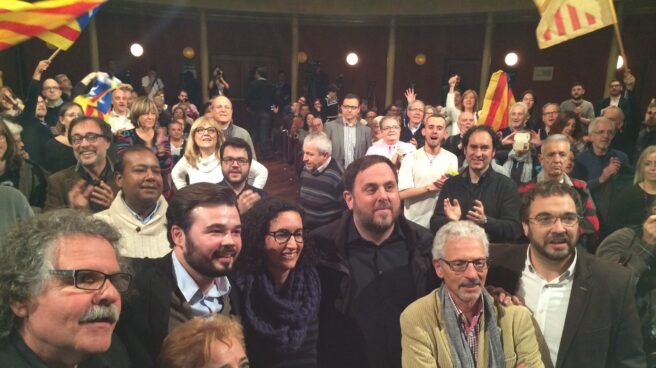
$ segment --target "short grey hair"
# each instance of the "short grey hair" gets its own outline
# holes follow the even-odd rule
[[[393,116],[384,116],[381,120],[379,124],[379,125],[382,130],[383,126],[383,123],[387,121],[394,121],[395,124],[399,126],[401,125],[400,121],[397,117]]]
[[[452,221],[441,227],[435,236],[433,243],[432,252],[433,260],[436,260],[444,258],[444,250],[447,241],[459,239],[471,239],[480,241],[484,248],[485,256],[489,257],[489,240],[483,228],[468,220]]]
[[[108,241],[116,251],[118,261],[118,243],[121,236],[116,229],[103,220],[93,217],[90,213],[69,209],[63,209],[42,214],[20,223],[8,231],[0,243],[0,337],[8,335],[11,331],[20,327],[21,321],[13,312],[10,306],[13,302],[25,302],[42,292],[50,270],[54,268],[52,257],[58,241],[63,238],[76,235],[85,235],[99,237]]]
[[[523,110],[525,117],[528,117],[528,107],[524,103],[520,101],[521,102],[517,102],[512,105],[509,111],[511,111],[517,107],[519,107]]]
[[[619,107],[618,106],[610,105],[604,109],[604,112],[610,110],[614,110],[618,111],[620,118],[621,122],[624,122],[625,118],[623,110]],[[603,117],[603,114],[602,115]]]
[[[616,128],[616,126],[613,120],[607,118],[602,116],[599,117],[597,117],[591,121],[587,130],[591,133],[595,133],[597,128],[598,123],[603,122],[610,123],[614,132]]]
[[[562,134],[555,134],[548,136],[542,143],[541,149],[541,153],[544,153],[544,148],[548,143],[559,142],[566,142],[569,148],[571,150],[570,142],[567,136],[566,136]]]
[[[332,154],[332,143],[329,137],[323,132],[319,132],[317,133],[313,133],[306,136],[303,142],[303,144],[309,143],[313,143],[317,149],[320,154],[327,154],[325,153]]]

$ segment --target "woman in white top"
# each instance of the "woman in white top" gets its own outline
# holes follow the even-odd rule
[[[448,80],[450,89],[446,101],[446,112],[449,135],[455,135],[460,133],[457,123],[459,116],[462,111],[468,111],[474,113],[474,125],[477,125],[478,113],[477,107],[478,95],[473,89],[466,90],[459,99],[460,92],[455,90],[455,86],[460,80],[459,76],[455,75]]]
[[[172,174],[172,179],[177,189],[180,189],[190,184],[201,182],[220,183],[223,179],[219,150],[224,141],[224,137],[221,128],[214,119],[203,116],[197,119],[193,124],[191,128],[184,155],[177,163],[173,169]],[[248,183],[258,188],[262,189],[266,183],[268,176],[268,170],[261,164],[253,159],[248,177]]]

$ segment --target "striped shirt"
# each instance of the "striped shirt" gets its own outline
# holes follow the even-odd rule
[[[456,316],[459,323],[460,330],[463,334],[467,341],[475,364],[477,360],[478,345],[479,341],[480,325],[479,321],[483,311],[484,301],[481,293],[480,302],[480,308],[476,314],[472,318],[469,322],[461,309],[457,306],[449,291],[448,294],[456,312]]]

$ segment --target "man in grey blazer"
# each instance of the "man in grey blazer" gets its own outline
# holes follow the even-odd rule
[[[360,99],[356,94],[349,93],[344,98],[341,107],[341,116],[325,124],[325,131],[332,143],[332,157],[345,168],[352,162],[357,159],[364,156],[372,141],[370,128],[365,125],[359,123]]]
[[[635,283],[630,271],[576,249],[582,210],[580,198],[573,187],[553,181],[542,181],[524,198],[521,213],[524,230],[530,242],[529,246],[499,244],[490,246],[490,267],[487,280],[488,284],[502,287],[509,292],[523,298],[527,307],[531,310],[549,349],[553,366],[557,368],[592,367],[645,367],[646,363],[642,345],[642,339],[635,301]]]

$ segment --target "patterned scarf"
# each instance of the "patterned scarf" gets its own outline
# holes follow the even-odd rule
[[[447,332],[450,342],[452,353],[453,368],[470,368],[476,366],[466,339],[460,328],[453,303],[450,302],[446,287],[441,287],[439,292],[440,299],[443,305],[443,315]],[[494,308],[494,301],[484,288],[483,290],[484,310],[484,326],[485,332],[483,335],[488,338],[488,341],[479,341],[479,344],[489,344],[488,368],[505,368],[505,360],[503,348],[501,341],[500,330],[497,324],[496,315]]]
[[[277,290],[272,280],[266,273],[250,274],[241,274],[236,277],[236,283],[242,292],[243,302],[243,321],[246,327],[269,344],[278,355],[285,355],[298,351],[306,337],[308,323],[317,318],[320,301],[321,289],[318,273],[314,267],[305,267],[292,270],[283,286]]]

